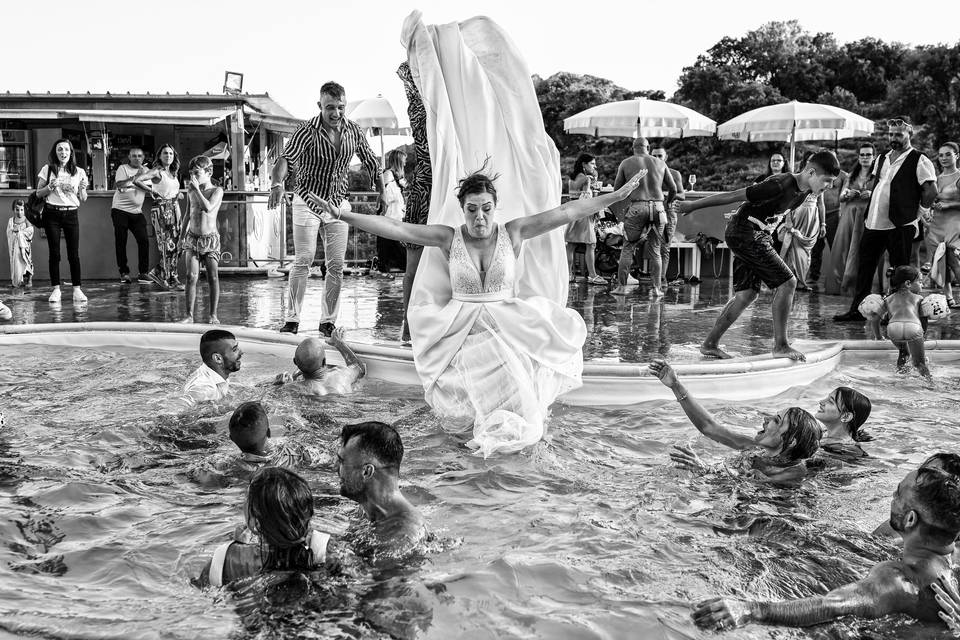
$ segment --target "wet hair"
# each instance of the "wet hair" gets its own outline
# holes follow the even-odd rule
[[[173,152],[173,160],[169,167],[170,173],[176,177],[178,175],[180,168],[180,160],[179,155],[174,147],[170,144],[166,143],[161,145],[156,151],[154,162],[152,164],[152,169],[162,169],[163,167],[160,157],[163,151],[168,148]]]
[[[14,199],[11,204],[11,210],[15,211],[17,206],[23,206],[25,209],[25,201],[22,199]]]
[[[66,138],[60,138],[54,142],[48,155],[48,167],[53,168],[61,166],[56,151],[57,146],[62,143],[68,143],[70,150],[70,157],[64,167],[72,176],[77,174],[76,155],[75,150],[70,140]]]
[[[858,158],[848,177],[848,182],[851,183],[858,179],[863,168],[860,163]],[[870,148],[873,152],[874,156],[876,156],[876,147],[871,143],[863,143],[858,146],[858,152],[865,148]],[[872,171],[874,164],[877,160],[874,160],[867,171]]]
[[[960,456],[950,453],[939,453],[927,459],[918,469],[916,477],[915,494],[923,512],[921,519],[928,534],[945,542],[953,542],[960,533],[960,474]],[[936,459],[937,465],[929,464]]]
[[[202,169],[213,172],[213,163],[210,157],[203,155],[198,155],[191,159],[188,166],[188,171],[191,172],[195,169]]]
[[[787,422],[788,426],[782,437],[781,453],[777,456],[783,460],[791,462],[807,459],[814,455],[819,448],[819,444],[822,433],[820,425],[814,416],[803,409],[798,407],[791,407],[785,412],[783,419]]]
[[[462,209],[466,199],[470,195],[486,193],[491,194],[495,204],[497,201],[497,191],[494,185],[494,181],[499,178],[499,174],[489,175],[486,172],[489,157],[483,164],[479,170],[461,179],[458,183],[456,196]]]
[[[583,169],[584,165],[588,164],[596,158],[592,155],[587,153],[580,153],[575,162],[571,171],[570,176],[571,180],[575,179],[581,174],[585,173]]]
[[[255,452],[268,435],[269,429],[268,417],[264,408],[260,402],[252,401],[240,404],[233,413],[229,422],[229,436],[242,452],[248,453]]]
[[[217,352],[217,345],[220,341],[227,340],[236,340],[235,336],[231,332],[221,329],[214,329],[206,332],[201,336],[199,349],[202,360],[206,363],[213,354]]]
[[[340,437],[342,446],[346,446],[349,441],[356,437],[359,450],[375,457],[386,467],[394,467],[398,474],[404,452],[404,448],[399,434],[392,426],[376,420],[343,426]]]
[[[268,466],[257,471],[252,478],[247,492],[246,507],[247,520],[251,528],[260,538],[261,572],[280,570],[310,570],[316,563],[309,545],[310,526],[314,511],[313,495],[306,480],[298,474],[286,468]]]
[[[345,88],[337,82],[332,81],[328,81],[321,86],[319,94],[328,96],[335,99],[342,100],[345,95]]]
[[[806,158],[805,164],[813,165],[818,171],[827,175],[835,177],[840,174],[840,166],[836,155],[831,150],[822,149],[813,153]]]
[[[835,397],[841,412],[850,412],[853,416],[850,422],[846,423],[851,438],[856,442],[865,442],[873,439],[870,434],[861,429],[871,413],[872,405],[868,397],[852,388],[841,386],[834,390]]]
[[[895,268],[890,276],[890,288],[895,291],[900,289],[907,282],[915,281],[920,277],[920,273],[918,269],[910,265],[902,265]]]

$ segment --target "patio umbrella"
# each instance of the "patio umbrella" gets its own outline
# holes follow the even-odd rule
[[[689,108],[668,102],[638,98],[636,99],[614,102],[596,106],[564,119],[564,130],[569,133],[603,136],[671,138],[682,138],[696,136],[712,136],[716,131],[716,122]]]
[[[757,108],[736,117],[720,125],[716,130],[720,139],[750,142],[775,141],[790,141],[790,167],[795,164],[795,145],[796,141],[821,140],[831,140],[835,142],[841,139],[869,136],[874,130],[874,122],[847,110],[835,106],[792,101],[785,103]]]
[[[381,138],[381,158],[385,152],[383,135],[407,135],[411,132],[408,124],[398,119],[395,111],[388,100],[379,95],[377,97],[348,102],[346,109],[346,117],[354,121],[361,127],[365,129],[377,129]]]

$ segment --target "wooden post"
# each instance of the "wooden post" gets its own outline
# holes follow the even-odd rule
[[[244,150],[245,146],[243,104],[242,102],[237,102],[236,111],[230,122],[230,130],[229,141],[232,166],[231,177],[233,184],[233,189],[237,191],[245,191]]]

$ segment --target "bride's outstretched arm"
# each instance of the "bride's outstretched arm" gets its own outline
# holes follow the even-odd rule
[[[513,220],[506,225],[511,234],[519,234],[520,238],[524,240],[538,236],[556,228],[570,223],[593,214],[610,205],[625,199],[630,193],[636,189],[640,181],[648,173],[644,168],[629,180],[619,189],[611,193],[592,198],[572,200],[556,208],[531,216],[521,217]]]
[[[376,215],[362,214],[350,211],[341,211],[322,198],[311,193],[307,195],[324,210],[324,219],[339,219],[351,225],[363,230],[385,238],[413,244],[438,247],[448,249],[453,240],[454,229],[446,225],[428,225],[412,224]]]

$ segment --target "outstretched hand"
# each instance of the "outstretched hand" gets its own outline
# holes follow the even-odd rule
[[[695,605],[692,617],[696,625],[702,628],[719,630],[726,629],[732,629],[749,620],[749,608],[746,602],[734,599],[713,598],[701,602]]]
[[[343,327],[339,327],[334,330],[331,335],[329,339],[330,344],[336,344],[338,343],[343,344],[346,331]]]
[[[649,363],[648,370],[660,380],[660,382],[669,388],[678,383],[678,378],[673,368],[664,360],[658,360]]]
[[[638,187],[641,180],[647,175],[648,171],[647,169],[642,169],[628,180],[617,190],[613,194],[616,198],[619,201],[624,199]]]
[[[672,462],[682,469],[690,471],[694,473],[701,474],[706,472],[710,469],[688,445],[675,445],[669,455]]]

